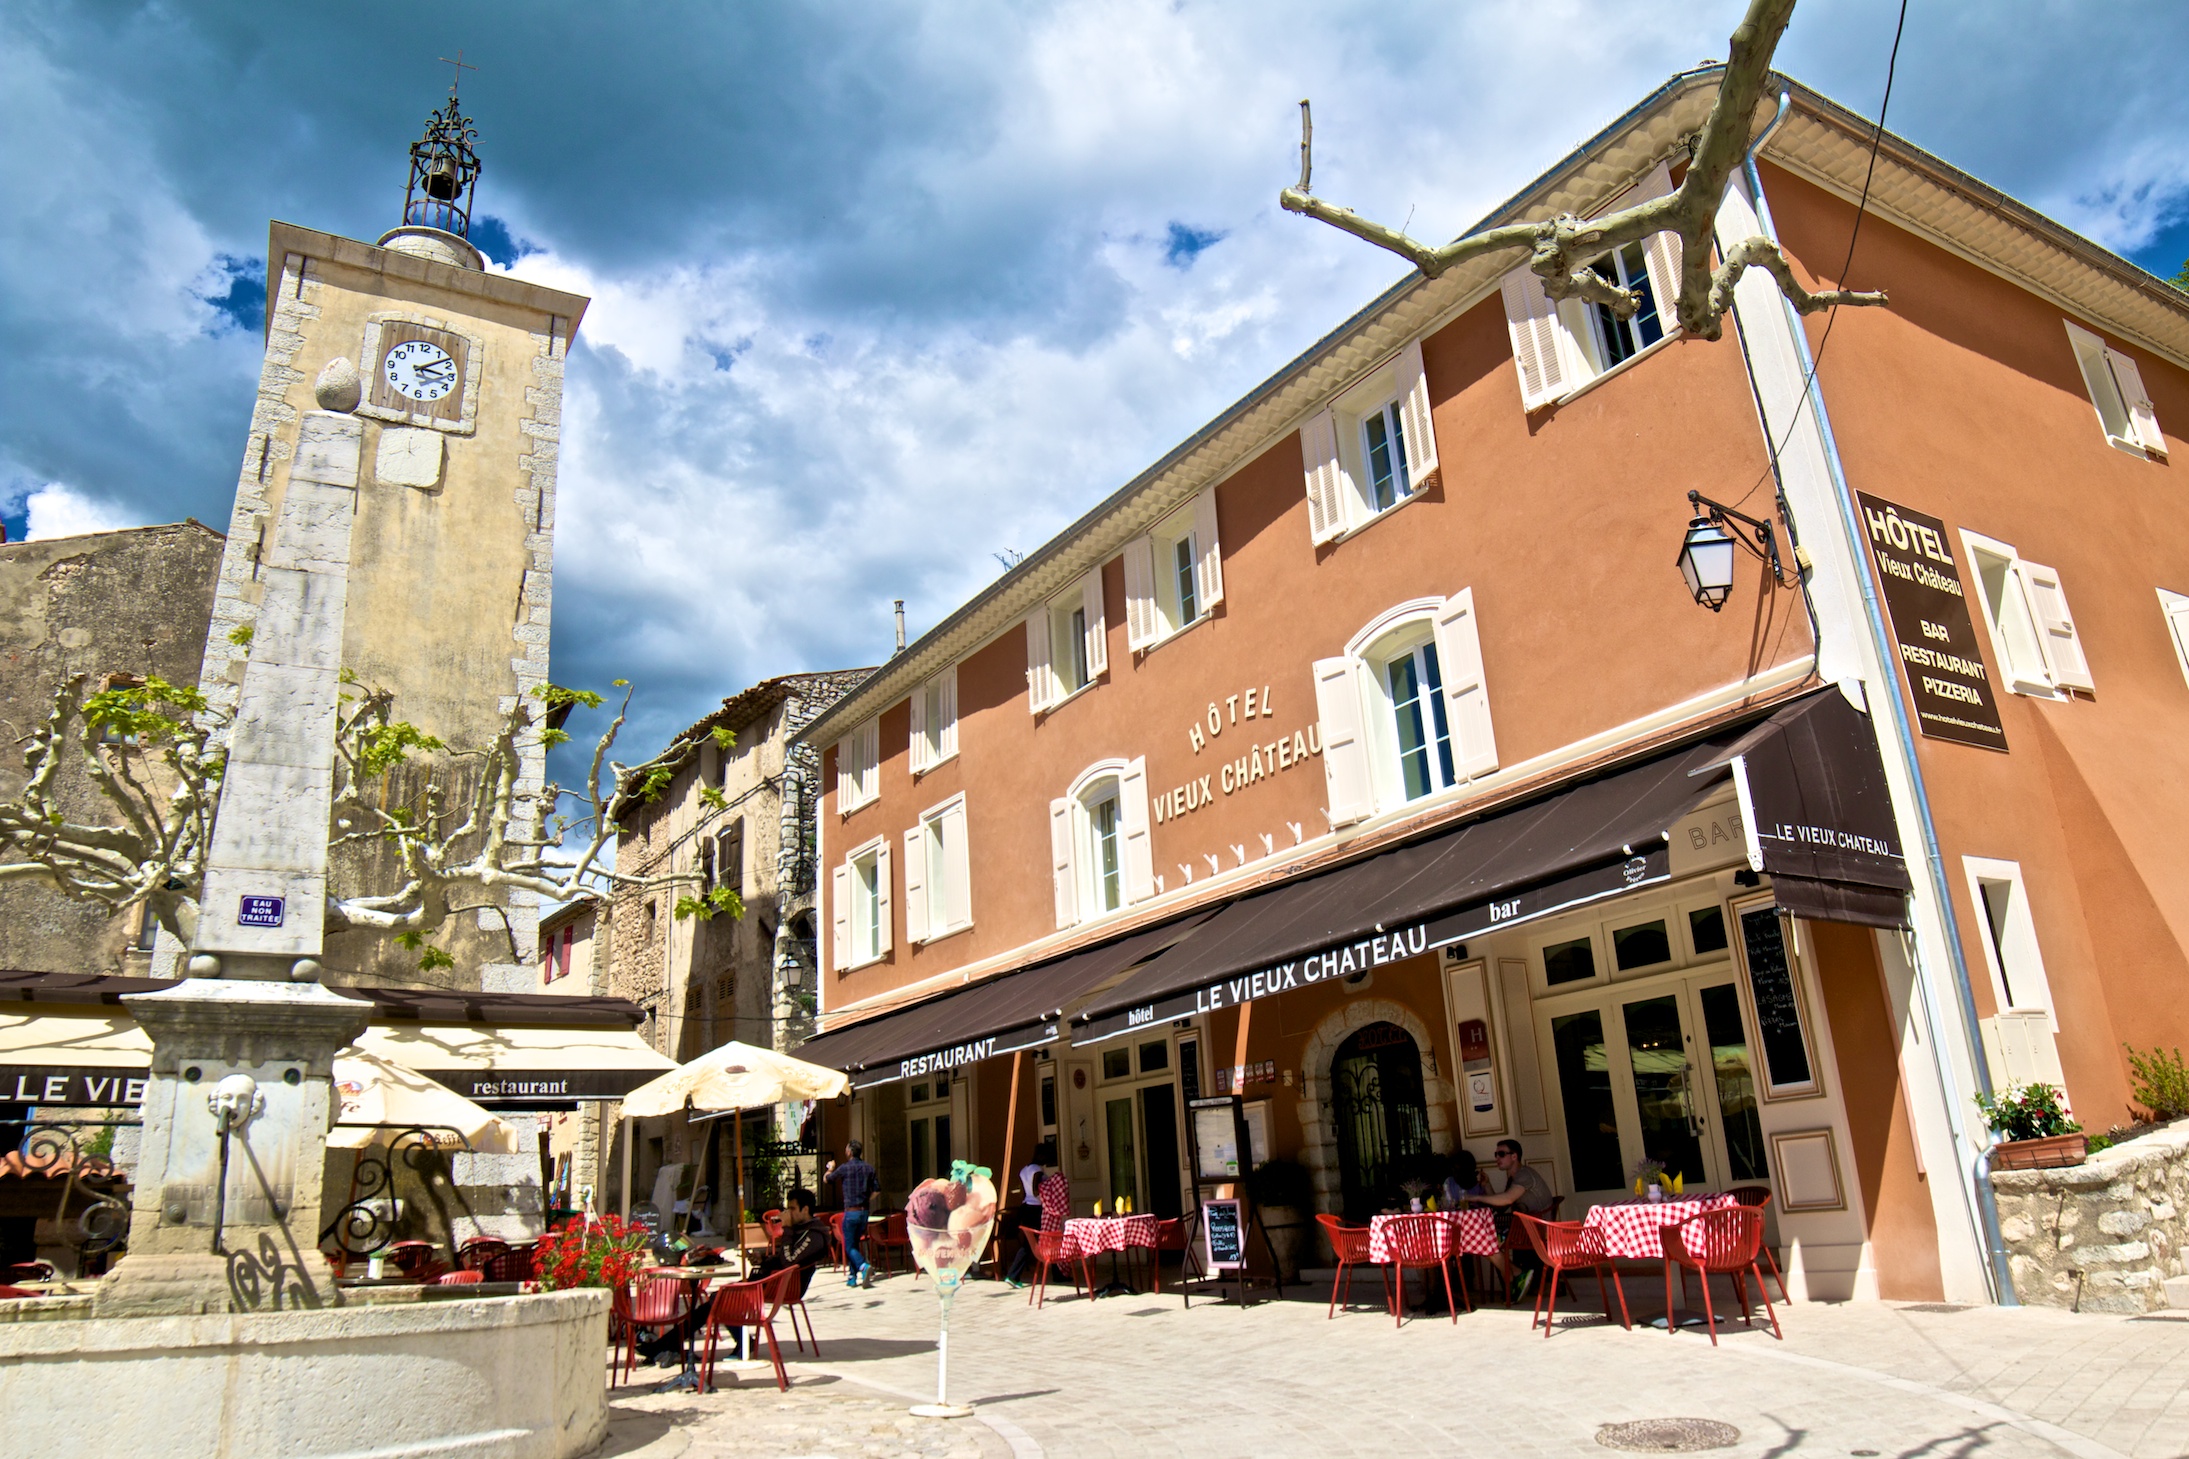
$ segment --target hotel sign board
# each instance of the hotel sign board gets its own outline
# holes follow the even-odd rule
[[[1863,493],[1857,493],[1864,534],[1884,597],[1895,649],[1923,735],[2004,752],[2007,746],[1996,701],[1969,610],[1964,578],[1942,521]]]

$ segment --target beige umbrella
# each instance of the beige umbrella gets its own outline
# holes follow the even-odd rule
[[[662,1116],[689,1109],[712,1112],[730,1112],[767,1106],[793,1099],[829,1099],[849,1093],[850,1081],[844,1073],[768,1049],[732,1041],[707,1052],[628,1093],[622,1103],[621,1115],[626,1119]],[[732,1123],[735,1146],[733,1178],[733,1224],[741,1235],[744,1221],[742,1190],[742,1120]]]
[[[522,1154],[522,1140],[516,1129],[490,1111],[424,1075],[378,1056],[353,1050],[337,1055],[332,1069],[339,1109],[327,1142],[331,1148],[358,1149],[389,1139],[403,1129],[422,1127],[441,1144],[461,1145],[476,1153]]]

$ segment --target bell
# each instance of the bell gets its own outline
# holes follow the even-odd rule
[[[422,180],[426,194],[439,201],[446,202],[453,201],[461,191],[461,184],[452,160],[443,156],[434,159]]]

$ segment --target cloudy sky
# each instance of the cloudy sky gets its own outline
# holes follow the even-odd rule
[[[225,524],[259,361],[266,221],[273,217],[369,240],[396,221],[408,143],[443,95],[458,46],[484,161],[479,240],[512,272],[593,296],[569,373],[554,652],[563,683],[638,682],[638,740],[654,739],[772,672],[873,663],[890,648],[890,599],[903,597],[916,634],[1002,571],[996,554],[1034,547],[1398,277],[1396,260],[1275,207],[1295,164],[1297,98],[1316,100],[1318,191],[1428,237],[1451,237],[1676,70],[1722,54],[1742,0],[1387,0],[743,5],[381,0],[369,5],[7,1],[0,21],[0,515],[16,538],[195,517]],[[1890,113],[1893,129],[2162,274],[2189,258],[2189,5],[2127,0],[1913,0]],[[1893,0],[1803,0],[1779,67],[1874,116],[1893,34]]]

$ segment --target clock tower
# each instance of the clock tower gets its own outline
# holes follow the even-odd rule
[[[456,752],[490,743],[511,705],[547,680],[556,486],[565,359],[588,300],[490,271],[468,236],[479,165],[474,131],[453,90],[412,148],[401,223],[371,244],[276,221],[270,229],[265,353],[219,579],[199,687],[219,706],[235,707],[265,587],[265,569],[291,480],[320,482],[310,417],[329,409],[351,413],[359,426],[340,666],[364,685],[393,692],[393,712]],[[432,940],[456,966],[422,973],[419,954],[373,933],[330,933],[324,954],[328,981],[530,990],[536,958],[536,912],[529,894],[512,893],[452,917]],[[415,755],[389,777],[388,802],[423,806],[429,781],[450,806],[463,806],[477,774],[475,757]],[[401,885],[400,867],[378,850],[336,846],[326,878],[338,894],[391,892]],[[522,794],[542,784],[544,754],[536,742],[525,749]]]

